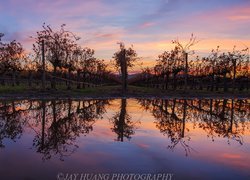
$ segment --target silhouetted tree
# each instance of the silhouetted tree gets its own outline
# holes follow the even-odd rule
[[[68,77],[67,88],[70,89],[71,89],[71,72],[75,70],[76,68],[77,61],[78,49],[77,45],[73,43],[69,44],[66,48],[65,46],[65,61],[63,65],[63,67],[67,69],[68,71],[68,75],[67,79]]]
[[[236,50],[236,46],[234,46],[233,51],[228,53],[225,58],[227,58],[230,64],[231,69],[233,78],[233,90],[235,90],[236,86],[236,76],[240,74],[239,73],[243,64],[247,61],[248,61],[248,54],[249,48],[247,48],[240,50]]]
[[[190,51],[190,48],[199,42],[197,41],[195,36],[192,33],[188,43],[184,45],[177,39],[172,41],[172,43],[176,45],[180,50],[181,51],[184,65],[185,79],[185,90],[187,89],[188,83],[188,70],[189,72],[188,63],[189,65],[188,58],[188,54],[194,54],[194,51]]]
[[[176,89],[176,77],[178,73],[184,69],[182,57],[182,53],[180,48],[176,46],[171,52],[166,52],[166,51],[162,54],[158,56],[157,65],[156,63],[155,70],[156,70],[162,75],[167,77],[163,77],[166,78],[165,84],[166,90],[168,87],[169,76],[172,72],[173,76],[173,88]]]
[[[39,68],[39,63],[37,59],[32,56],[34,55],[30,54],[26,54],[24,58],[23,64],[22,66],[22,70],[23,70],[28,73],[28,86],[32,86],[34,72],[37,72]]]
[[[56,84],[55,80],[58,66],[60,68],[64,67],[68,59],[68,56],[70,52],[72,47],[76,46],[76,41],[80,39],[77,37],[71,32],[64,29],[65,25],[65,24],[61,25],[61,27],[59,31],[55,31],[48,25],[43,24],[43,27],[42,25],[43,30],[37,32],[35,39],[36,41],[34,45],[33,43],[33,48],[34,52],[38,55],[41,55],[41,44],[42,40],[44,40],[45,48],[45,52],[46,58],[53,66],[53,80],[51,86],[51,87],[55,89]]]
[[[24,50],[21,44],[15,40],[14,40],[9,43],[0,43],[0,48],[1,52],[0,59],[0,70],[2,71],[1,74],[2,74],[9,71],[12,72],[12,85],[15,86],[16,82],[16,72],[20,70],[21,66],[21,61],[24,57]],[[0,37],[3,37],[3,34],[0,34]]]
[[[134,51],[133,46],[130,47],[126,49],[124,43],[121,42],[120,45],[120,50],[113,54],[115,55],[113,56],[115,68],[121,73],[122,77],[122,84],[123,88],[122,88],[124,92],[125,92],[127,88],[128,68],[132,68],[135,64],[135,63],[138,58],[137,59],[137,54],[135,50]]]

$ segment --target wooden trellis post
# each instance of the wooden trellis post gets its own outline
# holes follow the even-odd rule
[[[124,48],[122,51],[121,49],[120,61],[121,65],[122,81],[122,90],[124,94],[127,90],[127,68],[126,55],[126,51]]]
[[[42,89],[45,90],[45,80],[46,82],[45,75],[45,51],[44,44],[44,40],[42,40]]]
[[[187,90],[188,82],[188,53],[186,52],[184,52],[185,67],[185,90]]]

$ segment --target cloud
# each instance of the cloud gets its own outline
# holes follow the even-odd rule
[[[139,26],[141,29],[142,27],[142,29],[151,27],[155,25],[155,23],[151,22],[145,22]]]
[[[250,16],[248,15],[236,15],[232,16],[229,16],[229,19],[235,21],[248,20],[250,20]]]
[[[72,1],[66,0],[55,1],[45,0],[41,1],[25,0],[12,0],[1,2],[1,19],[0,31],[6,32],[6,39],[10,39],[15,38],[23,43],[27,50],[31,50],[32,40],[28,38],[31,35],[35,35],[36,31],[41,30],[43,22],[51,25],[53,29],[58,29],[62,23],[67,24],[66,29],[71,31],[82,38],[79,42],[83,48],[87,46],[96,50],[97,57],[103,59],[111,59],[114,53],[118,48],[117,42],[122,41],[127,45],[133,44],[135,49],[140,57],[143,57],[149,61],[149,56],[151,60],[156,59],[158,54],[174,48],[170,41],[178,37],[182,40],[187,40],[192,32],[202,40],[194,49],[203,54],[208,53],[217,45],[221,45],[222,48],[231,50],[234,43],[239,46],[243,43],[250,47],[249,27],[250,21],[250,7],[249,0],[227,1],[229,0],[213,0],[209,1],[197,0],[154,0],[142,0],[138,1],[130,0],[123,1],[111,0],[76,0]]]

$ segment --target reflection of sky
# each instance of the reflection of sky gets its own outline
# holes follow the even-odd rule
[[[76,141],[79,147],[76,152],[69,157],[64,158],[63,162],[60,161],[58,156],[54,156],[50,160],[43,162],[41,154],[36,153],[36,149],[32,148],[32,143],[35,132],[27,126],[21,139],[14,143],[10,141],[6,144],[6,148],[0,150],[0,172],[1,176],[6,174],[14,176],[19,175],[19,179],[31,177],[38,179],[47,175],[47,178],[54,178],[60,172],[87,172],[91,173],[98,172],[114,173],[121,172],[135,172],[148,173],[165,172],[174,173],[177,178],[207,178],[211,179],[218,178],[238,178],[245,177],[249,174],[250,164],[249,166],[250,141],[249,130],[246,130],[244,137],[244,144],[241,146],[232,140],[230,145],[227,144],[227,139],[222,137],[216,137],[214,143],[201,128],[197,127],[193,129],[193,124],[189,122],[185,125],[190,131],[185,133],[191,137],[191,141],[188,144],[194,149],[186,158],[183,148],[179,145],[175,148],[173,152],[166,148],[170,143],[170,139],[160,133],[155,126],[154,119],[150,113],[143,111],[143,109],[131,99],[127,101],[127,109],[133,121],[137,121],[139,117],[141,122],[136,130],[130,141],[120,142],[114,141],[116,134],[109,129],[113,126],[108,119],[115,113],[119,111],[119,100],[112,101],[103,119],[98,120],[94,125],[94,130],[85,136],[78,137]]]
[[[26,0],[20,1],[16,0],[2,1],[0,6],[1,14],[0,21],[1,19],[0,31],[6,34],[7,40],[15,38],[23,42],[29,51],[31,48],[31,42],[28,36],[33,34],[40,29],[44,21],[57,29],[61,24],[66,23],[68,28],[82,37],[81,44],[96,49],[96,53],[99,58],[110,59],[117,48],[117,42],[123,41],[127,44],[133,44],[140,56],[149,61],[153,59],[161,52],[172,47],[171,40],[179,36],[181,40],[186,39],[193,33],[202,40],[196,48],[202,55],[218,45],[223,49],[232,49],[234,44],[238,45],[240,49],[244,45],[250,46],[249,26],[250,22],[250,2],[247,0],[211,0],[207,1],[201,0],[192,0],[188,1],[184,0],[142,0],[138,1],[130,0],[123,1],[111,0],[101,0],[69,1],[65,0],[57,1],[51,1],[47,0],[41,1]]]

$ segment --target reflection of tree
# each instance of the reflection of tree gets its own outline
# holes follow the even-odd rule
[[[122,142],[124,141],[124,137],[128,139],[131,139],[131,135],[135,134],[134,133],[135,123],[132,122],[131,117],[127,112],[126,105],[127,107],[127,100],[125,99],[121,99],[121,103],[120,112],[116,113],[112,118],[111,121],[113,124],[113,126],[112,131],[116,133],[117,135],[117,141],[121,141]]]
[[[175,147],[179,144],[183,147],[186,153],[186,155],[190,152],[191,148],[186,141],[190,141],[190,137],[186,136],[185,133],[186,128],[185,127],[186,122],[187,100],[178,100],[175,99],[171,100],[141,100],[140,102],[143,106],[143,104],[147,104],[148,105],[150,101],[152,106],[151,112],[156,119],[156,126],[160,131],[162,133],[168,137],[169,137],[171,141],[171,145],[168,146],[169,149],[174,150]],[[178,106],[179,102],[183,104],[183,106]],[[149,101],[147,102],[144,101]]]
[[[249,104],[248,100],[231,100],[225,99],[221,100],[217,99],[191,100],[160,100],[154,99],[156,100],[138,100],[141,105],[147,110],[150,110],[156,119],[156,126],[162,133],[170,138],[172,144],[167,147],[173,150],[176,145],[179,144],[183,147],[187,155],[190,151],[190,147],[185,139],[185,138],[190,142],[190,138],[184,132],[189,131],[185,126],[187,121],[192,123],[194,128],[198,127],[202,129],[206,132],[208,137],[211,137],[213,141],[217,137],[227,138],[228,143],[233,140],[242,144],[243,142],[242,136],[246,128],[249,128],[249,123],[247,122],[249,119]]]
[[[27,101],[12,101],[0,102],[0,147],[4,147],[4,141],[9,139],[14,141],[21,137],[24,128],[31,128],[35,131],[34,146],[38,152],[44,154],[43,159],[48,159],[57,154],[61,159],[73,153],[77,148],[77,136],[86,135],[93,130],[93,124],[106,112],[105,107],[109,102],[109,100],[92,100],[76,101],[66,100],[62,101],[57,100],[47,101]],[[152,100],[139,100],[139,102],[144,108],[152,113],[156,120],[156,127],[165,135],[170,138],[171,144],[167,147],[173,150],[178,146],[183,147],[187,155],[191,150],[189,144],[190,138],[188,135],[188,128],[187,123],[191,122],[194,128],[201,128],[213,141],[220,137],[225,139],[230,143],[233,141],[243,144],[242,136],[244,135],[245,131],[249,131],[250,107],[249,100],[243,99],[200,99],[180,100],[176,99],[170,100],[163,100],[156,99]],[[120,111],[113,116],[111,120],[113,126],[112,131],[116,133],[118,141],[124,141],[124,138],[130,139],[134,132],[136,122],[132,122],[132,117],[128,115],[126,98],[121,100]]]
[[[235,104],[236,106],[235,100],[230,100],[225,99],[221,101],[222,100],[217,100],[216,99],[214,103],[212,99],[208,102],[204,102],[203,106],[207,103],[209,103],[210,108],[209,112],[203,108],[199,108],[202,113],[200,113],[200,115],[203,120],[203,121],[199,123],[200,127],[207,132],[208,137],[211,137],[213,141],[216,136],[220,137],[227,138],[228,144],[230,144],[230,140],[234,140],[238,142],[242,145],[243,141],[242,136],[243,135],[245,130],[244,131],[243,125],[244,127],[244,122],[240,121],[239,116],[235,116]],[[213,105],[214,106],[215,106],[214,110],[212,110]],[[236,112],[238,114],[239,112],[240,111]]]
[[[79,101],[78,103],[77,110],[76,110],[78,118],[84,120],[84,122],[89,123],[93,122],[93,120],[98,118],[102,118],[102,116],[100,116],[106,112],[105,107],[105,105],[109,104],[109,100],[89,100],[87,101]]]
[[[10,139],[14,141],[20,138],[22,134],[23,130],[22,125],[23,127],[23,122],[20,117],[20,115],[22,111],[16,109],[16,106],[14,101],[13,101],[10,103],[4,102],[0,103],[0,148],[1,148],[5,147],[3,143],[3,140],[6,139]]]
[[[54,99],[51,103],[52,109],[52,122],[50,126],[47,130],[47,132],[45,132],[44,126],[45,122],[44,121],[46,117],[45,111],[45,107],[44,107],[46,103],[42,102],[43,119],[42,120],[42,130],[41,139],[37,136],[34,141],[34,145],[38,148],[37,151],[44,154],[44,158],[47,159],[51,158],[51,154],[59,154],[61,158],[70,154],[74,151],[75,147],[73,142],[76,138],[72,127],[74,123],[73,120],[71,113],[71,103],[69,103],[68,112],[68,114],[65,118],[61,113],[60,109],[61,111],[62,106],[61,102],[57,103]]]
[[[66,102],[52,100],[50,106],[51,106],[50,111],[48,109],[46,114],[46,104],[43,100],[41,104],[42,114],[42,127],[42,132],[37,134],[34,140],[34,145],[37,149],[37,152],[44,154],[44,159],[50,159],[54,155],[59,154],[61,161],[65,157],[71,155],[77,149],[76,138],[82,134],[86,135],[93,130],[93,125],[98,117],[99,119],[105,111],[104,107],[108,102],[108,100],[92,100],[77,102],[69,100]],[[51,119],[51,124],[45,129],[45,119]]]
[[[227,138],[228,143],[230,143],[230,140],[235,140],[235,141],[240,143],[241,144],[243,143],[242,136],[243,135],[245,130],[244,126],[246,126],[245,121],[244,119],[248,120],[247,115],[246,113],[246,117],[244,116],[240,117],[240,113],[239,108],[235,108],[235,106],[240,107],[241,100],[238,101],[225,99],[221,100],[215,99],[216,100],[211,99],[209,100],[205,100],[199,101],[199,105],[195,102],[188,104],[189,108],[190,108],[194,111],[198,111],[198,113],[196,113],[196,118],[198,122],[199,120],[199,127],[206,131],[208,137],[211,137],[213,141],[216,136],[219,137]]]
[[[24,128],[31,128],[36,134],[32,144],[37,150],[37,152],[44,154],[44,159],[48,159],[57,154],[62,158],[71,154],[77,149],[76,138],[81,135],[85,135],[93,130],[93,125],[98,118],[102,118],[102,114],[106,113],[105,105],[109,104],[109,100],[97,100],[75,101],[67,100],[69,101],[58,101],[54,100],[50,101],[30,101],[22,101],[0,102],[0,147],[4,147],[3,140],[6,139],[10,139],[15,140],[21,137]]]

